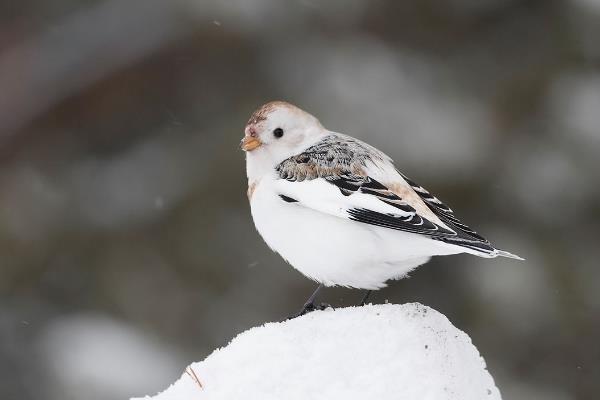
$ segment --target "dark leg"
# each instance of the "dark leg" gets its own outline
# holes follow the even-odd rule
[[[317,296],[319,291],[325,286],[321,283],[307,300],[304,305],[305,308],[310,305],[313,305],[314,307],[314,300],[315,300]]]
[[[288,318],[288,319],[292,319],[306,314],[317,309],[318,309],[314,304],[314,300],[315,300],[319,292],[324,286],[323,284],[319,284],[317,288],[312,294],[306,301],[301,311],[298,313]]]
[[[364,306],[366,303],[372,292],[371,290],[367,290],[366,294],[364,296],[359,304],[359,306]]]

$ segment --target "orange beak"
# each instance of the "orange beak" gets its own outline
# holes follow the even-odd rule
[[[262,143],[258,137],[257,133],[253,126],[247,126],[245,130],[245,135],[241,142],[240,146],[242,150],[249,152],[254,150],[262,145]]]

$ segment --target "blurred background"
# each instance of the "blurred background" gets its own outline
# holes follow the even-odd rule
[[[458,256],[437,259],[374,295],[373,302],[421,302],[437,309],[472,337],[506,399],[593,399],[600,391],[600,279],[598,235],[600,224],[600,1],[439,0],[371,1],[181,0],[25,1],[0,3],[0,399],[120,399],[154,393],[178,378],[188,363],[202,359],[246,328],[281,319],[298,310],[315,286],[269,250],[253,227],[247,200],[244,156],[238,147],[246,120],[260,104],[276,99],[289,100],[317,116],[327,128],[351,134],[385,150],[406,174],[450,204],[457,214],[498,246],[526,257],[526,262]],[[363,294],[356,290],[328,289],[320,300],[339,306],[356,304]]]

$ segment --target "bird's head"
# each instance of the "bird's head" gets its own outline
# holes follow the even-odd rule
[[[318,140],[326,131],[315,117],[293,105],[282,101],[273,101],[262,106],[253,113],[245,128],[245,135],[241,143],[241,148],[247,152],[247,158],[256,157],[276,163],[280,162],[287,158],[299,153]]]

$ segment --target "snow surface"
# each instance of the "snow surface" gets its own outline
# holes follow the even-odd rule
[[[379,399],[430,399],[493,400],[502,398],[483,360],[467,335],[453,326],[445,316],[430,308],[417,303],[400,305],[387,304],[319,311],[289,321],[267,324],[241,333],[227,346],[215,351],[203,361],[189,366],[180,379],[162,393],[144,399],[165,400],[236,399]]]

